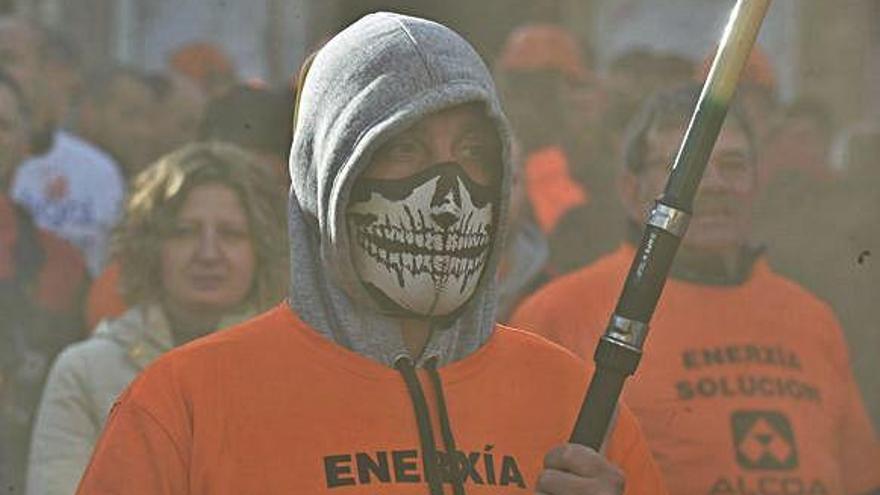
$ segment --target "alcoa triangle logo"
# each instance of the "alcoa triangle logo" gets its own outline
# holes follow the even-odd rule
[[[758,469],[765,470],[789,470],[798,467],[798,453],[792,428],[790,422],[786,416],[778,412],[770,411],[740,411],[732,413],[731,420],[736,457],[738,463],[742,468],[752,470]]]

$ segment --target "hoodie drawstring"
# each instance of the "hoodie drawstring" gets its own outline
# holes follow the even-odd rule
[[[436,448],[430,414],[425,396],[411,359],[405,356],[398,358],[393,365],[402,375],[411,399],[415,413],[424,460],[425,476],[431,495],[443,495],[442,483],[445,477],[440,473],[439,453]],[[447,466],[455,495],[465,495],[462,476],[463,469],[458,458],[447,412],[439,374],[436,368],[436,360],[430,360],[426,366],[436,395],[441,429],[446,451],[444,455],[444,462]]]
[[[453,485],[453,491],[455,495],[466,495],[463,484],[464,468],[462,462],[466,462],[458,451],[456,447],[446,406],[445,397],[443,392],[442,383],[437,367],[437,361],[435,357],[426,363],[426,368],[434,389],[437,403],[442,436],[447,453],[447,466],[450,471]]]
[[[411,359],[407,357],[400,357],[395,362],[395,367],[401,374],[405,382],[413,405],[419,432],[419,437],[424,459],[425,477],[430,489],[430,495],[443,495],[442,482],[438,473],[437,454],[429,412],[426,400]]]

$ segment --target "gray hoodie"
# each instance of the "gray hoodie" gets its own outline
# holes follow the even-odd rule
[[[462,103],[483,102],[488,116],[495,122],[503,145],[502,193],[498,211],[495,240],[477,291],[449,327],[434,329],[419,362],[435,357],[441,365],[463,358],[478,348],[490,337],[494,324],[497,301],[495,273],[502,250],[510,186],[510,133],[489,71],[474,49],[458,34],[435,22],[389,13],[378,13],[366,16],[342,32],[319,51],[301,89],[296,129],[290,159],[291,186],[289,224],[291,243],[291,307],[302,319],[328,338],[356,352],[390,366],[397,357],[408,354],[397,321],[379,314],[377,306],[360,282],[352,263],[345,214],[352,184],[370,162],[373,153],[384,141],[430,114]]]

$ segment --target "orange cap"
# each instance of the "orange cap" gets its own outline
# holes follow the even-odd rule
[[[203,83],[213,75],[218,74],[234,74],[234,65],[229,56],[220,48],[212,43],[204,42],[192,42],[182,46],[172,53],[169,60],[170,65],[175,71],[192,79]]]
[[[765,88],[771,91],[776,91],[777,83],[775,72],[769,59],[765,52],[755,45],[747,61],[742,73],[741,78],[741,83],[748,83]],[[697,78],[701,81],[705,80],[711,67],[717,48],[706,57],[701,65],[697,74]]]
[[[560,26],[552,24],[528,24],[515,29],[508,37],[502,50],[497,66],[501,70],[553,70],[558,71],[575,80],[584,80],[589,78],[589,70],[585,67],[583,53],[574,36],[568,31]]]

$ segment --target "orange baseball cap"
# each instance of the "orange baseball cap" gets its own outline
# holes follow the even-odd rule
[[[588,80],[590,73],[584,64],[584,55],[576,39],[571,32],[560,26],[552,24],[527,24],[516,29],[508,36],[498,61],[498,70],[556,70],[575,80]]]
[[[186,44],[175,50],[169,58],[169,64],[175,71],[194,80],[203,82],[217,74],[235,74],[234,65],[230,57],[221,48],[214,44],[200,41]]]

